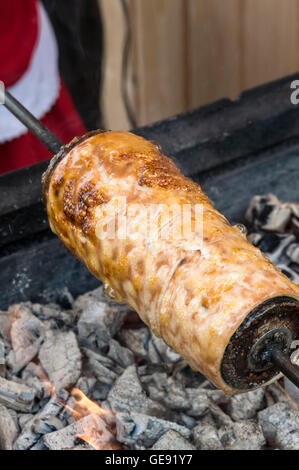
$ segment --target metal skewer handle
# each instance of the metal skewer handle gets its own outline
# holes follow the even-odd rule
[[[292,363],[287,354],[286,354],[279,349],[274,349],[272,352],[272,360],[276,367],[292,382],[299,388],[299,367],[295,364]]]
[[[21,122],[26,126],[28,130],[38,138],[42,144],[44,144],[51,153],[54,154],[58,153],[63,144],[58,138],[37,119],[17,100],[6,90],[4,92],[4,101],[3,105]]]
[[[276,369],[280,371],[299,388],[299,366],[292,363],[289,354],[292,338],[290,330],[284,327],[280,327],[269,331],[258,339],[251,349],[248,358],[248,363],[251,370],[257,372],[262,372],[272,368],[274,365]]]

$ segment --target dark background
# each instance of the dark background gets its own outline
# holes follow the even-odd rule
[[[99,8],[97,0],[42,0],[54,27],[59,47],[60,58],[59,62],[61,74],[64,81],[72,96],[74,103],[88,130],[90,130],[101,127],[101,118],[99,106],[99,98],[101,83],[101,72],[103,43],[102,36],[102,27]]]

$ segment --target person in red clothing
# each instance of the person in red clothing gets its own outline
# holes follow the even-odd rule
[[[75,136],[84,134],[86,130],[80,118],[75,109],[70,96],[59,74],[58,63],[58,52],[56,40],[52,26],[44,8],[38,0],[0,0],[0,79],[4,84],[5,88],[14,96],[39,119],[64,143],[68,143]],[[28,132],[24,126],[0,104],[0,174],[50,158],[51,154],[35,137]]]

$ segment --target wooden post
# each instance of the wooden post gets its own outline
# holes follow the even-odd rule
[[[133,120],[138,127],[225,97],[235,99],[243,90],[297,71],[299,67],[299,0],[98,0],[101,7],[104,30],[104,79],[101,103],[106,126],[113,129],[118,128],[127,129],[133,127]],[[127,24],[122,6],[123,2],[128,7],[131,36],[127,75],[123,78],[122,63]],[[128,113],[128,105],[135,120],[130,119]],[[124,89],[126,93],[127,107],[124,101]]]
[[[131,128],[132,126],[128,116],[123,98],[122,90],[123,70],[123,58],[127,25],[121,0],[99,0],[99,4],[102,17],[104,44],[103,73],[100,103],[105,128],[113,130],[122,129],[126,130]]]

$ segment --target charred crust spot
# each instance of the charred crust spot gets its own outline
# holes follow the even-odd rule
[[[93,131],[89,132],[81,137],[75,137],[69,144],[62,146],[60,150],[51,160],[47,170],[43,173],[42,178],[42,199],[44,206],[47,203],[48,191],[52,176],[57,166],[72,149],[83,142],[91,137],[95,136],[102,133],[105,133],[106,131],[100,129]]]
[[[64,179],[62,175],[59,175],[55,178],[54,179],[52,183],[52,186],[54,190],[58,189],[62,188],[61,187],[64,183]]]
[[[60,192],[60,190],[64,183],[64,179],[62,175],[57,175],[59,176],[55,177],[52,183],[52,187],[54,192],[55,197],[58,197]]]
[[[138,175],[138,184],[141,186],[153,187],[157,186],[164,189],[177,189],[188,192],[192,191],[196,188],[198,189],[197,185],[190,180],[184,177],[179,170],[170,159],[160,153],[153,157],[140,168]]]
[[[86,234],[93,230],[93,213],[92,209],[97,206],[107,202],[107,197],[97,189],[95,185],[89,182],[84,185],[80,188],[77,200],[76,201],[75,188],[75,183],[72,178],[65,186],[63,198],[63,210],[66,217],[69,220],[77,226],[82,228],[83,233]]]
[[[108,201],[104,194],[97,189],[95,185],[89,182],[90,183],[87,183],[80,189],[78,197],[78,204],[79,210],[86,210],[102,204]]]
[[[82,229],[82,230],[85,235],[93,231],[92,216],[89,216],[89,217],[86,215],[83,220],[81,225]]]
[[[123,152],[125,153],[120,153],[113,156],[113,160],[124,161],[129,161],[133,160],[135,161],[138,156],[143,156],[141,155],[136,155],[136,153],[131,152]]]
[[[81,226],[83,233],[87,234],[93,230],[93,213],[92,208],[100,205],[108,201],[107,197],[103,193],[98,190],[94,184],[88,182],[80,189],[78,197],[78,202],[76,222],[78,226]]]
[[[60,174],[58,174],[54,179],[52,183],[53,187],[55,188],[60,187],[63,185],[64,181],[64,177]]]
[[[64,189],[63,200],[63,210],[66,217],[66,218],[72,222],[75,222],[76,212],[76,206],[74,202],[74,197],[75,185],[74,180],[69,180]]]

